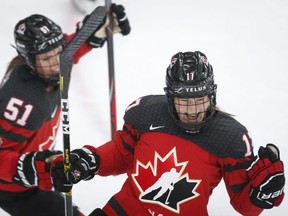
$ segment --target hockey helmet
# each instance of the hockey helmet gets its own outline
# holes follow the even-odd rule
[[[64,36],[60,27],[48,18],[42,15],[34,14],[18,22],[15,27],[14,32],[14,36],[16,48],[19,55],[23,57],[26,63],[33,66],[35,62],[35,55],[47,52],[59,46],[64,46]]]
[[[216,92],[217,86],[214,82],[213,68],[209,63],[206,55],[199,51],[193,52],[180,52],[176,54],[172,57],[169,65],[166,72],[166,86],[164,89],[165,91],[169,109],[169,111],[176,123],[187,132],[192,133],[196,133],[200,131],[198,130],[207,124],[207,123],[212,117],[214,113],[216,104]],[[199,98],[207,95],[210,101],[210,105],[205,114],[205,118],[200,122],[191,123],[187,124],[180,121],[179,116],[175,108],[174,101],[174,97],[183,98]]]

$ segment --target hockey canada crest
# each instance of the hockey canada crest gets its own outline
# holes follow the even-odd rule
[[[177,155],[176,146],[169,152],[163,156],[155,152],[154,159],[153,163],[150,161],[146,164],[141,163],[141,161],[137,160],[136,168],[136,172],[132,174],[132,178],[138,188],[140,192],[139,199],[143,202],[161,205],[163,207],[167,209],[176,213],[180,213],[180,208],[181,204],[195,198],[199,196],[196,190],[201,181],[202,180],[195,180],[189,178],[189,174],[184,172],[185,168],[189,161],[183,162],[178,162]]]

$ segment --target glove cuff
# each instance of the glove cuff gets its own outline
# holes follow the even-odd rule
[[[100,160],[99,155],[95,152],[96,148],[92,146],[88,145],[84,145],[83,147],[85,150],[85,148],[89,150],[93,155],[95,159],[96,168],[95,169],[95,174],[97,174],[99,168]]]
[[[104,44],[106,40],[106,38],[98,38],[93,35],[91,36],[89,36],[91,37],[87,39],[86,43],[90,46],[94,48],[101,48]]]

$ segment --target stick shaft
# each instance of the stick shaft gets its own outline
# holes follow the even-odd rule
[[[107,43],[108,63],[109,83],[109,89],[110,109],[110,117],[111,135],[112,140],[117,128],[117,120],[116,105],[116,101],[115,76],[114,59],[114,55],[113,34],[113,19],[112,14],[110,11],[111,3],[112,5],[111,0],[105,0],[106,10],[107,10],[110,22],[106,30],[107,36]]]

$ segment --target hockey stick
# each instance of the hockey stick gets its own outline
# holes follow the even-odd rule
[[[89,17],[77,33],[73,39],[69,42],[60,55],[60,95],[61,99],[62,119],[63,143],[63,151],[64,161],[63,159],[64,167],[64,173],[68,172],[71,166],[70,161],[70,137],[69,114],[68,91],[69,87],[70,79],[73,63],[73,57],[76,52],[82,45],[92,34],[102,22],[106,14],[105,7],[97,7],[90,15]],[[73,216],[72,195],[72,190],[65,193],[65,216]]]
[[[110,19],[109,25],[108,25],[106,30],[107,38],[107,43],[108,61],[109,81],[109,89],[110,109],[110,119],[111,135],[112,140],[117,129],[117,125],[116,104],[116,100],[115,79],[114,60],[114,56],[113,35],[113,19],[112,14],[110,11],[111,4],[111,0],[105,0],[106,9],[109,15],[109,21]]]

